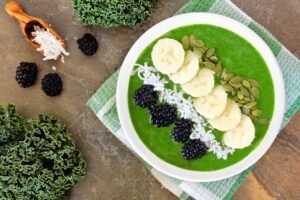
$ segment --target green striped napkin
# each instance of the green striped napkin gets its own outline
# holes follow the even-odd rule
[[[209,12],[216,13],[230,17],[246,25],[258,34],[269,46],[275,55],[283,74],[286,90],[286,111],[282,126],[283,128],[300,107],[300,84],[299,80],[300,76],[300,62],[263,27],[253,20],[228,0],[191,0],[178,11],[177,14],[192,12]],[[218,181],[203,183],[192,183],[176,179],[163,174],[156,170],[146,163],[145,164],[148,169],[149,169],[153,176],[159,180],[163,186],[182,199],[186,199],[190,196],[196,199],[203,200],[230,199],[234,193],[245,179],[252,167],[239,174],[229,178]],[[117,80],[119,71],[117,71],[104,83],[90,99],[87,104],[107,128],[122,142],[130,149],[133,151],[125,137],[119,122],[116,106],[116,100],[115,96]]]

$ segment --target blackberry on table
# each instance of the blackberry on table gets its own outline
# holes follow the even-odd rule
[[[189,160],[194,160],[200,158],[206,154],[208,150],[207,146],[201,140],[197,139],[195,140],[191,140],[186,143],[185,144],[182,148],[181,151],[182,156],[186,159]]]
[[[175,125],[172,129],[171,134],[171,139],[174,141],[184,143],[188,140],[192,130],[193,124],[191,120],[186,119],[182,118],[183,119],[176,120]]]
[[[149,107],[149,111],[151,116],[151,124],[157,127],[166,127],[173,123],[176,120],[177,116],[177,111],[175,107],[168,104],[161,104],[157,106],[155,105],[153,105]]]
[[[154,86],[152,85],[146,85],[148,84],[144,85],[135,91],[134,98],[134,103],[144,108],[147,107],[152,106],[150,105],[155,105],[157,101],[157,97],[155,92],[154,90]]]
[[[62,89],[62,85],[63,85],[62,81],[60,77],[57,73],[50,73],[46,75],[45,75],[41,82],[42,86],[41,87],[43,91],[44,91],[46,95],[51,96],[56,96],[61,94]]]
[[[38,71],[37,69],[37,65],[34,63],[26,62],[22,62],[21,61],[20,66],[17,67],[16,73],[16,77],[15,77],[17,82],[18,82],[21,87],[26,88],[33,85],[35,83]]]
[[[88,33],[85,33],[82,38],[78,39],[77,41],[78,47],[85,55],[90,56],[94,55],[97,52],[98,48],[98,43],[95,37],[92,35]]]

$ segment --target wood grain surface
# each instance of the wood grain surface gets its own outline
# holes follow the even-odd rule
[[[94,92],[121,64],[128,50],[140,35],[156,23],[173,15],[187,0],[160,0],[153,16],[142,26],[136,29],[123,28],[107,29],[96,27],[88,27],[80,24],[73,11],[70,0],[22,0],[18,1],[29,15],[40,17],[52,25],[66,40],[67,47],[71,55],[65,59],[65,65],[58,61],[43,62],[40,54],[26,42],[19,28],[18,23],[7,15],[4,10],[5,0],[0,0],[0,6],[1,10],[0,15],[0,57],[1,61],[0,68],[0,104],[15,103],[21,112],[28,116],[33,116],[40,112],[46,112],[62,119],[69,125],[78,147],[84,155],[88,163],[87,174],[84,180],[77,184],[71,192],[70,199],[75,200],[130,199],[172,200],[178,199],[168,191],[162,188],[159,182],[153,178],[140,161],[133,155],[103,126],[92,112],[85,105],[88,99]],[[280,134],[268,152],[256,165],[253,171],[234,196],[233,199],[238,200],[278,199],[295,200],[300,199],[300,111]],[[235,4],[268,29],[296,56],[300,59],[300,0],[233,0]],[[16,66],[22,61],[36,62],[39,67],[38,82],[32,87],[25,89],[20,88],[14,79]],[[52,72],[51,66],[56,67],[64,83],[64,90],[61,96],[53,98],[48,97],[40,90],[40,81],[46,73]],[[76,39],[82,36],[86,32],[90,32],[96,36],[100,44],[100,49],[97,55],[92,57],[86,57],[77,48]]]

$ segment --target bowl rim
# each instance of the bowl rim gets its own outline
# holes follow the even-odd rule
[[[140,156],[148,163],[156,169],[163,173],[176,178],[188,181],[195,182],[201,181],[202,182],[215,181],[233,176],[243,171],[251,166],[265,154],[275,139],[280,129],[284,114],[285,106],[285,93],[283,77],[278,64],[272,52],[265,42],[253,31],[242,23],[227,17],[218,14],[197,12],[178,15],[166,19],[153,26],[143,34],[139,38],[130,49],[121,67],[117,84],[116,97],[117,107],[120,123],[126,137],[130,144],[137,153]],[[235,33],[246,40],[253,45],[263,58],[270,72],[274,85],[275,99],[273,115],[268,131],[260,143],[248,156],[236,163],[225,168],[213,171],[195,171],[181,168],[171,164],[163,160],[157,156],[149,149],[144,144],[136,132],[131,120],[128,104],[128,91],[129,81],[132,69],[142,51],[153,41],[165,33],[173,29],[184,26],[192,25],[195,24],[205,24],[217,26],[226,29]]]

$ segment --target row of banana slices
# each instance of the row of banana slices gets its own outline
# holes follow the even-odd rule
[[[166,38],[164,39],[160,39],[154,46],[151,55],[153,63],[157,70],[164,74],[167,74],[174,83],[181,84],[182,90],[186,93],[194,97],[193,104],[198,113],[208,119],[208,121],[213,128],[225,132],[223,139],[224,142],[227,146],[238,149],[247,147],[251,144],[255,136],[255,129],[251,119],[247,116],[242,114],[238,105],[232,100],[227,97],[227,94],[221,85],[215,87],[214,74],[212,70],[205,68],[199,68],[199,60],[198,55],[191,51],[185,52],[181,43],[173,39]]]

